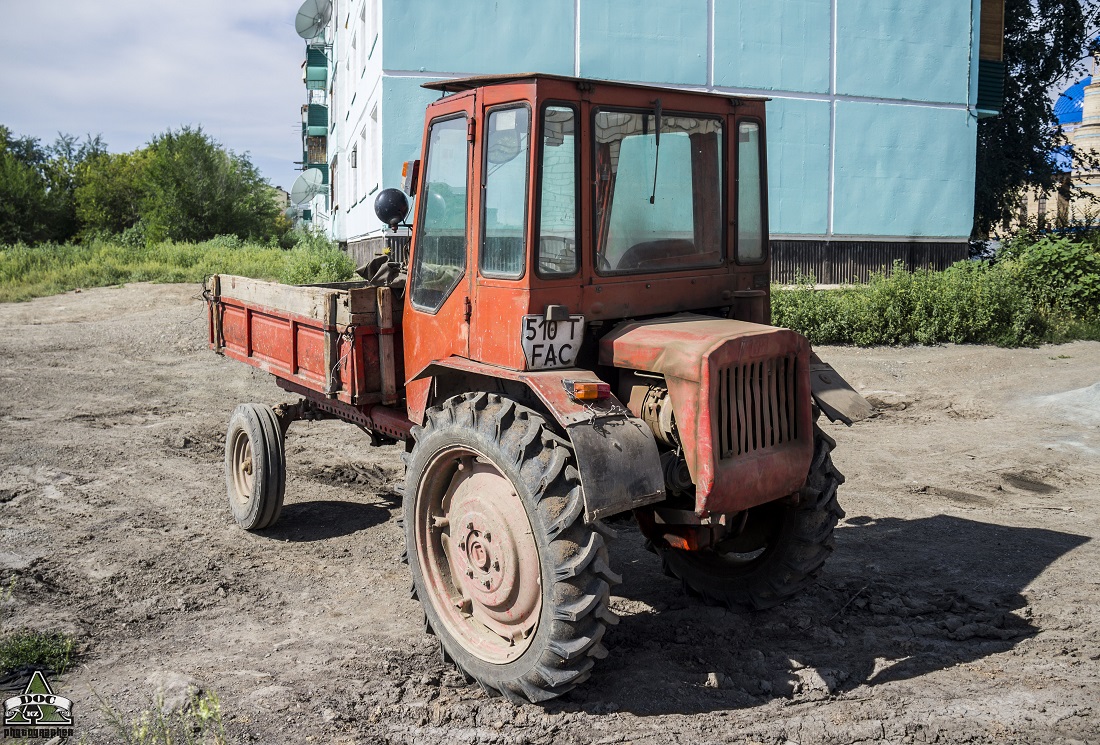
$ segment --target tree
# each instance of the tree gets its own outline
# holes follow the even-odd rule
[[[15,138],[7,127],[0,125],[0,245],[18,242],[35,243],[56,238],[61,234],[57,224],[63,221],[64,208],[57,191],[52,189],[49,153],[39,143],[38,138],[26,137]]]
[[[77,228],[74,195],[82,162],[105,153],[106,148],[100,136],[89,136],[82,142],[72,135],[60,134],[52,146],[43,147],[37,138],[27,137],[15,138],[7,127],[0,125],[0,243],[56,241],[64,241],[72,237]]]
[[[141,217],[146,169],[149,158],[147,151],[139,150],[132,153],[103,153],[87,159],[81,165],[74,197],[76,216],[83,231],[116,234],[134,226]]]
[[[271,195],[271,189],[247,156],[225,150],[200,128],[185,127],[177,131],[169,131],[153,139],[148,148],[148,160],[145,170],[142,217],[149,239],[160,240],[202,241],[221,234],[233,234],[245,238],[266,238],[274,233],[278,208]]]
[[[1005,0],[1004,60],[1007,68],[1003,107],[999,116],[981,120],[978,125],[974,236],[978,238],[988,235],[993,228],[1012,220],[1025,189],[1036,188],[1048,192],[1075,188],[1072,184],[1064,184],[1054,157],[1068,142],[1054,117],[1048,94],[1050,89],[1083,69],[1090,41],[1100,22],[1100,3],[1096,0]]]

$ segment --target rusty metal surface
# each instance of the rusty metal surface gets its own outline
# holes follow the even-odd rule
[[[452,357],[431,364],[410,382],[423,382],[432,377],[454,371],[490,378],[498,378],[523,383],[535,393],[554,419],[564,427],[597,419],[629,416],[628,410],[614,396],[597,402],[586,402],[574,400],[565,389],[563,381],[567,379],[582,382],[604,382],[593,371],[577,368],[567,368],[539,371],[521,371],[489,365],[462,357]],[[422,422],[422,412],[418,420],[410,405],[410,419]]]
[[[344,403],[360,406],[383,401],[391,404],[399,402],[405,393],[399,383],[404,377],[402,356],[391,351],[401,345],[402,331],[399,315],[392,314],[388,293],[361,283],[340,283],[327,286],[289,286],[218,275],[207,281],[206,292],[211,346],[222,354]]]
[[[803,484],[812,453],[809,371],[809,346],[805,339],[792,331],[738,321],[685,314],[664,319],[623,323],[600,341],[600,364],[662,374],[673,404],[682,450],[696,488],[696,508],[699,513],[738,511],[794,492]]]
[[[850,426],[853,422],[865,420],[875,412],[873,406],[847,383],[832,367],[813,354],[810,361],[810,380],[812,395],[822,412],[832,421],[840,421]]]
[[[421,379],[408,384],[429,383],[432,376],[445,375],[448,371],[516,381],[525,385],[538,397],[552,417],[565,428],[574,446],[575,457],[584,495],[587,519],[594,519],[664,499],[664,481],[655,439],[648,425],[633,417],[614,395],[596,402],[575,401],[566,391],[563,381],[604,382],[592,371],[577,368],[523,372],[491,366],[463,358],[453,357],[430,366],[421,373]]]
[[[304,397],[309,400],[311,407],[341,419],[361,426],[373,432],[399,440],[406,440],[410,438],[413,425],[401,410],[378,404],[359,406],[353,406],[337,400],[329,399],[316,391],[284,378],[276,377],[276,383],[281,389]]]
[[[595,179],[594,140],[589,122],[598,107],[652,108],[654,88],[601,81],[581,81],[553,76],[523,75],[485,78],[452,84],[462,91],[433,102],[426,111],[424,136],[431,121],[458,114],[470,119],[469,164],[465,276],[436,312],[426,312],[411,306],[411,292],[405,306],[405,370],[414,379],[430,363],[455,355],[521,371],[527,366],[520,343],[522,315],[543,313],[548,305],[559,305],[592,321],[730,306],[736,316],[767,322],[769,263],[741,266],[734,262],[736,230],[707,237],[724,260],[717,266],[672,271],[657,269],[647,274],[600,276],[591,251],[594,229],[592,185]],[[544,103],[573,106],[577,113],[577,242],[581,258],[577,272],[570,276],[540,277],[537,264],[539,189],[529,188],[525,231],[526,259],[523,275],[515,280],[481,276],[478,259],[483,237],[481,189],[485,174],[483,123],[490,108],[513,103],[529,105],[533,114],[530,142],[540,142],[543,136],[540,112]],[[723,174],[723,212],[731,218],[736,217],[736,131],[741,120],[764,121],[764,100],[675,90],[659,91],[665,111],[692,112],[723,120],[725,163]],[[420,380],[407,387],[411,418],[417,420],[428,397],[427,384]],[[530,147],[527,171],[532,174],[540,173],[540,147]],[[411,251],[415,263],[419,238],[415,215]]]

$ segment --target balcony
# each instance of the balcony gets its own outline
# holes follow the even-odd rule
[[[307,47],[307,58],[305,64],[305,72],[304,77],[307,90],[324,90],[327,86],[328,61],[322,48]]]
[[[329,118],[328,115],[328,107],[321,104],[309,104],[303,107],[303,135],[309,137],[326,137],[328,133]]]

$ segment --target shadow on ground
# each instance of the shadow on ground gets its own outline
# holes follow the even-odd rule
[[[620,538],[612,547],[613,562],[625,577],[617,593],[628,601],[641,601],[655,610],[627,615],[607,636],[610,657],[595,668],[592,679],[561,703],[595,712],[618,708],[641,714],[694,713],[758,705],[776,697],[824,698],[863,686],[908,679],[1007,650],[1037,632],[1022,591],[1054,561],[1090,540],[1086,537],[1042,529],[1009,527],[944,515],[916,520],[853,518],[836,531],[837,550],[819,580],[805,594],[775,609],[742,615],[707,606],[683,595],[678,583],[661,574],[658,559],[643,548],[639,533],[619,523]]]
[[[390,519],[391,515],[388,501],[378,504],[366,504],[358,502],[330,500],[285,504],[277,523],[271,528],[257,533],[265,537],[293,542],[315,542],[345,536],[373,527]]]

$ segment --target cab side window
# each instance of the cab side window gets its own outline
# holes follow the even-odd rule
[[[467,185],[468,163],[467,121],[464,116],[433,122],[429,133],[425,173],[418,198],[417,245],[412,275],[411,303],[417,308],[434,312],[438,310],[465,274],[467,245]]]
[[[487,276],[518,278],[524,274],[527,194],[529,151],[530,114],[526,106],[491,110],[487,120],[484,173],[483,242],[480,255],[480,269]]]

